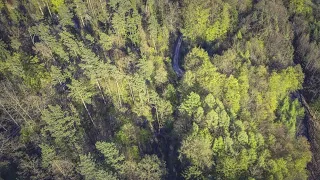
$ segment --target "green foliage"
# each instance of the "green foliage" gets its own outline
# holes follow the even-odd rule
[[[44,168],[48,168],[49,166],[55,158],[56,154],[54,149],[48,145],[46,144],[42,144],[40,145],[41,151],[42,165]]]
[[[130,123],[125,123],[127,124],[124,124],[118,132],[117,135],[118,140],[122,143],[126,145],[130,145],[136,142],[137,140],[137,132],[135,127]]]
[[[22,1],[12,0],[0,0],[0,132],[1,148],[0,179],[138,179],[316,179],[319,175],[318,160],[319,143],[317,116],[320,84],[319,5],[311,0],[261,0],[257,1],[247,0],[185,0],[181,1],[129,0],[37,0]],[[171,61],[176,53],[180,54],[178,63],[183,72],[178,78]],[[306,125],[308,130],[308,141],[299,130],[301,125]],[[183,37],[180,49],[176,52],[176,37]]]
[[[207,6],[207,2],[203,0],[199,1],[186,1],[185,8],[183,11],[184,17],[184,28],[182,31],[185,36],[191,38],[189,39],[194,40],[199,37],[204,37],[207,26],[207,22],[209,17],[210,10]]]
[[[63,72],[55,66],[51,66],[51,70],[50,74],[52,83],[53,85],[60,84],[61,84],[66,81],[67,78],[70,77],[70,73],[68,72],[65,73]]]
[[[221,14],[221,17],[217,18],[217,20],[210,26],[206,29],[205,36],[206,36],[206,40],[211,41],[215,40],[222,37],[223,36],[227,33],[230,27],[231,23],[229,11],[230,7],[226,2],[223,6]]]
[[[286,93],[294,91],[300,88],[301,86],[302,81],[304,77],[303,73],[301,71],[300,65],[295,67],[290,67],[283,71],[279,73],[273,72],[269,80],[269,91],[267,95],[269,96],[271,111],[277,110],[276,109],[278,105],[278,101],[283,98],[286,94]]]
[[[311,6],[312,5],[312,1],[308,0],[289,0],[290,4],[290,9],[293,13],[297,14],[308,15],[312,13],[312,9]]]
[[[298,100],[290,101],[288,97],[286,97],[281,104],[279,109],[278,111],[279,117],[280,115],[279,120],[285,124],[289,130],[289,133],[293,135],[291,136],[294,136],[296,129],[297,119],[302,118],[304,114],[304,110],[301,106]]]
[[[0,41],[0,45],[1,49],[0,54],[1,61],[4,61],[9,55],[9,51],[7,50],[8,46],[2,41]]]
[[[205,179],[202,174],[202,172],[197,168],[199,167],[193,166],[189,167],[183,174],[183,177],[188,180],[195,179]]]
[[[185,61],[184,66],[185,69],[188,70],[192,70],[197,69],[201,67],[203,66],[201,65],[207,64],[209,61],[209,57],[207,53],[205,50],[198,48],[193,48],[188,54]]]
[[[122,161],[124,160],[124,156],[120,155],[119,151],[116,147],[114,143],[101,142],[97,142],[96,144],[96,148],[102,153],[108,166],[109,166],[113,169],[117,171],[119,171],[121,168]]]
[[[70,12],[69,8],[64,4],[62,0],[57,0],[58,4],[53,7],[55,11],[56,10],[60,16],[59,23],[64,26],[73,26],[74,24],[74,22],[72,20],[73,15],[72,12]],[[59,2],[60,1],[62,2]]]
[[[4,6],[4,4],[1,0],[0,4],[0,8],[1,10]]]
[[[42,113],[41,119],[45,122],[45,126],[42,130],[42,132],[44,136],[48,135],[53,138],[58,145],[63,146],[70,143],[77,143],[77,142],[81,137],[78,133],[77,128],[75,128],[80,126],[80,119],[67,111],[63,111],[60,106],[55,106],[49,105],[47,109],[45,109]]]
[[[77,101],[83,103],[91,103],[91,97],[95,94],[91,91],[91,87],[86,86],[85,82],[84,82],[80,80],[73,79],[71,84],[67,86],[71,89],[69,96],[73,98]]]
[[[60,7],[64,5],[64,0],[50,0],[53,7],[53,10],[57,11]]]
[[[223,55],[219,56],[215,56],[213,60],[212,61],[215,66],[217,66],[217,68],[225,74],[229,74],[233,73],[236,69],[239,69],[240,62],[237,56],[236,52],[232,51],[233,50],[229,50],[225,52],[224,51]]]
[[[102,33],[100,34],[100,38],[99,42],[102,46],[104,49],[105,50],[110,50],[112,47],[112,41],[111,37],[104,33]]]
[[[249,102],[249,97],[248,92],[250,87],[249,80],[249,71],[247,67],[245,66],[244,66],[240,68],[240,72],[237,78],[238,79],[239,89],[240,98],[240,103],[241,107],[245,108],[247,105],[248,100]]]
[[[240,93],[240,89],[239,85],[238,80],[231,75],[226,81],[225,86],[225,96],[224,94],[225,99],[225,103],[233,115],[237,114],[240,108],[240,100],[241,98]]]
[[[194,78],[194,80],[187,79],[187,83],[191,83],[195,81],[203,88],[207,91],[212,93],[215,95],[220,94],[224,78],[225,78],[223,74],[218,73],[216,67],[210,62],[209,58],[208,53],[203,50],[204,49],[197,48],[193,48],[191,52],[187,55],[185,65],[185,69],[187,70],[191,70],[195,73],[189,75],[187,71],[186,76],[186,78]],[[194,82],[193,85],[197,85]]]
[[[194,41],[200,38],[200,39],[208,41],[212,41],[222,37],[228,32],[231,22],[229,12],[230,6],[226,3],[219,4],[203,0],[195,1],[190,0],[184,2],[183,16],[184,24],[182,31],[184,35]],[[217,5],[221,7],[222,5],[222,10],[218,14],[221,15],[213,18],[211,14],[218,10],[218,8],[212,8]]]
[[[151,180],[156,179],[154,180],[159,180],[164,178],[167,172],[165,167],[165,163],[159,159],[156,155],[145,155],[139,162],[129,161],[128,161],[124,164],[123,171],[123,177],[125,177],[125,179],[138,179]]]
[[[83,175],[86,179],[93,180],[101,180],[105,179],[116,180],[117,178],[110,173],[98,168],[90,154],[86,155],[80,155],[80,160],[79,169],[78,169],[82,176]]]
[[[153,155],[149,156],[150,155],[146,155],[138,164],[138,170],[137,168],[139,180],[140,179],[149,180],[159,180],[163,178],[166,174],[165,163],[161,162],[159,158],[157,156]]]
[[[199,127],[195,124],[193,124],[193,130],[191,134],[182,142],[182,145],[179,151],[180,155],[179,154],[179,159],[184,162],[188,160],[191,164],[191,165],[201,168],[199,169],[203,169],[210,168],[212,165],[212,158],[213,152],[211,148],[212,144],[212,137],[209,132],[208,129],[200,130],[199,131]]]
[[[68,51],[68,54],[72,57],[76,57],[81,54],[81,49],[80,49],[82,45],[77,43],[76,39],[74,39],[74,36],[68,32],[64,31],[63,32],[59,34],[61,39],[59,40],[62,42],[63,46],[65,46]]]
[[[123,38],[125,38],[126,34],[126,23],[124,18],[121,14],[117,13],[115,13],[112,19],[112,27],[113,27],[116,38],[116,42],[118,45],[122,45]]]
[[[220,136],[214,140],[213,147],[213,151],[215,154],[219,154],[222,150],[223,151],[225,145],[224,144],[223,138]]]
[[[39,88],[44,87],[50,82],[50,78],[49,74],[46,69],[44,64],[41,63],[37,57],[33,57],[33,58],[29,60],[28,66],[25,67],[25,78],[24,78],[27,84],[28,84],[35,89],[41,89]]]
[[[24,76],[24,72],[23,65],[20,60],[21,56],[20,54],[16,53],[12,54],[14,55],[8,57],[5,62],[4,59],[5,58],[4,56],[2,61],[0,61],[1,72],[5,74],[9,73],[19,78],[23,78]]]
[[[182,103],[179,109],[182,112],[184,112],[190,116],[192,115],[201,104],[200,100],[200,96],[197,94],[193,92],[191,92],[190,95],[188,95],[187,99]]]

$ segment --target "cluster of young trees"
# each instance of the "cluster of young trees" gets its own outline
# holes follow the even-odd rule
[[[148,180],[163,179],[304,179],[316,177],[319,147],[315,145],[320,139],[316,134],[320,131],[317,120],[313,118],[308,125],[314,139],[311,143],[311,151],[308,140],[299,132],[305,114],[312,110],[312,114],[319,112],[319,72],[320,12],[320,4],[307,0],[224,0],[78,0],[0,0],[0,163],[0,178],[7,179],[142,179]],[[185,72],[181,78],[177,77],[172,66],[174,43],[180,32],[183,38],[180,60]],[[301,89],[311,107],[306,109],[296,95]],[[312,161],[308,172],[307,164]]]

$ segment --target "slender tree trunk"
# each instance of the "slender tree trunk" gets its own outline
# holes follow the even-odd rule
[[[105,12],[103,12],[105,7],[104,6],[100,6],[101,8],[101,12],[103,13]],[[102,0],[98,0],[100,1],[100,4],[102,4]]]
[[[132,98],[133,104],[135,101],[132,88],[131,85],[131,83],[129,83],[130,93]]]
[[[20,107],[21,110],[28,116],[31,121],[32,118],[31,117],[25,109],[24,109],[16,98],[12,97],[8,91],[8,90],[4,84],[3,82],[3,86],[5,90],[5,92],[15,103],[18,107]]]
[[[97,79],[97,84],[100,91],[102,95],[103,100],[105,105],[107,105],[104,94],[100,85],[99,81]]]
[[[107,60],[107,58],[105,50],[103,52],[105,60],[106,62]]]
[[[6,131],[8,131],[4,126],[0,125],[1,127],[2,128]],[[0,149],[1,149],[1,148],[0,147]]]
[[[16,125],[19,126],[19,124],[17,122],[6,109],[2,103],[0,101],[0,104],[5,112],[6,112]]]
[[[52,15],[48,2],[47,1],[45,2],[48,9],[48,11],[50,15],[51,18],[52,16]]]
[[[145,11],[147,15],[147,17],[149,17],[148,6],[147,7],[148,1],[149,0],[146,0],[145,9]]]
[[[109,87],[111,83],[110,84],[110,79],[108,79],[107,88],[107,89],[109,93],[110,96],[111,94],[112,93],[110,88]]]
[[[160,132],[160,128],[162,128],[162,124],[159,119],[157,106],[156,105],[154,106],[156,111],[156,116],[158,124],[158,129]]]
[[[89,111],[83,99],[81,97],[81,100],[86,110],[88,115],[89,115],[90,119],[92,122],[94,126],[96,126]]]
[[[82,15],[79,14],[80,19],[83,27],[84,27],[84,23]],[[77,10],[79,8],[77,4],[76,6]]]
[[[13,107],[12,108],[20,115],[18,116],[22,116],[20,117],[27,123],[25,124],[29,124],[29,123],[26,118],[25,118],[23,114],[21,114],[19,110]]]
[[[148,103],[150,103],[150,99],[148,89],[149,88],[145,85],[146,92]]]
[[[119,85],[117,80],[116,79],[117,91],[118,96],[119,100],[119,104],[121,108],[122,107],[121,98],[119,90]]]
[[[84,21],[82,16],[80,16],[80,17],[82,24],[83,28],[85,26]]]
[[[53,161],[54,164],[59,170],[63,176],[63,177],[67,177],[66,176],[62,169],[56,162],[57,161]]]
[[[95,16],[96,14],[96,13],[92,5],[91,0],[88,0],[89,6],[90,6],[92,15]]]
[[[27,117],[28,116],[31,121],[32,118],[31,117],[28,113],[20,104],[16,99],[16,103],[24,113],[24,115],[25,113]]]
[[[141,103],[143,103],[142,96],[141,98],[141,93],[139,93],[140,104]]]
[[[43,17],[44,15],[44,14],[40,5],[38,1],[37,2],[38,6],[42,15]]]
[[[35,43],[34,40],[35,35],[31,35],[30,31],[29,30],[28,28],[28,32],[31,40],[34,46]]]

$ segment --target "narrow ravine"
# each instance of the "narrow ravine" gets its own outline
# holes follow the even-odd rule
[[[173,68],[178,77],[182,77],[183,73],[183,71],[179,66],[179,59],[180,49],[182,41],[182,35],[179,35],[175,49],[173,60]]]

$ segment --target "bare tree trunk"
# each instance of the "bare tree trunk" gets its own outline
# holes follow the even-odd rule
[[[48,11],[50,15],[51,18],[52,16],[52,15],[48,2],[47,1],[45,2],[48,9]]]
[[[28,116],[30,120],[32,119],[30,115],[28,113],[21,105],[17,99],[13,97],[12,96],[9,92],[5,85],[4,84],[3,82],[3,86],[5,90],[5,92],[15,103],[18,107],[20,107],[21,110]]]
[[[25,118],[23,114],[21,114],[19,110],[13,107],[12,107],[15,111],[16,112],[17,112],[26,123],[27,125],[29,123],[26,118]]]
[[[4,108],[3,109],[9,116],[18,127],[19,125],[17,122],[6,109],[2,103],[0,101],[0,105]]]
[[[91,0],[88,0],[89,7],[91,8],[91,12],[94,17],[96,14],[96,13],[92,5]]]
[[[35,35],[31,35],[30,31],[29,30],[28,28],[28,32],[31,40],[34,46],[35,43],[34,40]]]
[[[108,79],[107,89],[110,95],[112,94],[110,93],[112,93],[110,88],[109,87],[111,83],[110,84],[110,79]]]
[[[102,95],[103,100],[105,105],[107,105],[104,95],[104,94],[100,85],[99,81],[97,79],[97,84],[100,91]]]
[[[132,98],[133,104],[135,101],[132,88],[130,83],[129,82],[130,93]]]
[[[119,90],[119,85],[117,80],[116,79],[117,91],[118,96],[119,100],[119,104],[121,108],[122,107],[121,98]]]
[[[82,24],[83,28],[85,26],[84,21],[82,16],[80,16],[80,17]]]
[[[145,84],[145,88],[147,97],[148,103],[150,103],[150,99],[148,89],[148,88]]]
[[[1,127],[2,128],[6,131],[8,131],[4,126],[0,125]],[[0,147],[0,149],[1,149],[1,148]]]
[[[107,58],[105,50],[103,50],[104,58],[106,62],[107,60]]]
[[[162,124],[159,119],[157,106],[156,105],[154,106],[156,111],[156,116],[158,124],[158,129],[160,132],[160,127],[161,129],[163,125]]]
[[[145,9],[145,11],[147,15],[147,17],[149,17],[148,6],[147,7],[148,1],[149,0],[146,0]]]
[[[54,165],[56,166],[63,176],[63,177],[67,177],[66,176],[62,169],[56,162],[57,161],[53,161]]]
[[[43,17],[44,15],[44,14],[40,5],[38,1],[37,2],[38,6],[42,15]]]
[[[81,97],[81,100],[89,116],[91,121],[92,121],[93,125],[96,126],[89,111],[83,99]]]
[[[105,7],[104,6],[100,6],[103,14],[105,12],[103,12]],[[102,0],[98,0],[100,1],[100,4],[102,4]]]

